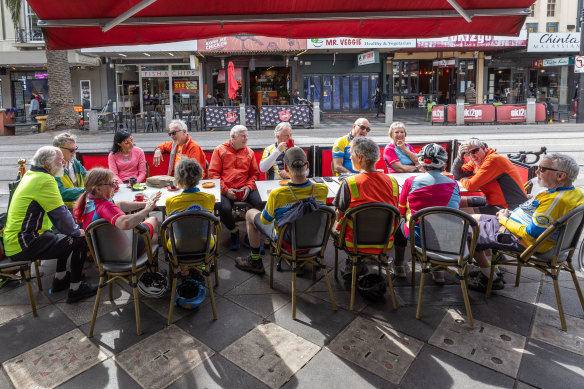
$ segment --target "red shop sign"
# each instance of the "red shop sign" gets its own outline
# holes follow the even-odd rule
[[[495,107],[492,105],[471,105],[469,106],[464,106],[464,122],[470,122],[468,123],[477,122],[495,122]]]
[[[455,123],[456,121],[456,105],[454,104],[452,104],[447,106],[447,121],[450,123]]]
[[[497,114],[497,121],[503,123],[509,123],[526,122],[526,105],[499,105],[496,110]]]
[[[445,113],[444,109],[444,105],[436,105],[432,106],[432,115],[431,119],[432,123],[444,123],[444,113]]]

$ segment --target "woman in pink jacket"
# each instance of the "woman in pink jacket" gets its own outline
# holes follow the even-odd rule
[[[145,182],[146,178],[146,162],[144,153],[142,149],[134,146],[134,142],[130,133],[125,130],[118,130],[115,135],[112,149],[108,157],[109,169],[114,172],[114,177],[119,182],[127,183],[131,177],[136,177],[138,183]]]

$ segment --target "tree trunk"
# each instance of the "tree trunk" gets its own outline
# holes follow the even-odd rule
[[[67,52],[66,50],[50,50],[46,49],[48,81],[49,87],[49,99],[48,104],[51,110],[47,120],[47,130],[70,130],[79,128],[79,114],[74,111],[73,104],[71,80],[71,76]]]

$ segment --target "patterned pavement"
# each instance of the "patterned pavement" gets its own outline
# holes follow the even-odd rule
[[[399,308],[393,311],[388,293],[382,302],[371,302],[357,295],[355,312],[348,311],[349,289],[330,272],[338,310],[333,311],[321,271],[313,281],[310,270],[297,281],[297,319],[291,319],[291,272],[275,272],[275,289],[268,288],[268,277],[249,274],[234,268],[234,257],[247,254],[245,248],[235,253],[222,246],[219,267],[220,285],[216,288],[218,320],[214,322],[208,298],[196,311],[175,308],[173,325],[166,326],[169,303],[169,293],[159,299],[140,298],[140,306],[143,335],[136,336],[133,297],[127,285],[119,284],[113,290],[113,301],[102,299],[93,338],[87,338],[94,298],[71,305],[65,304],[66,292],[49,294],[48,290],[54,270],[55,261],[45,261],[41,267],[44,290],[39,292],[33,283],[40,316],[32,317],[25,286],[13,281],[0,290],[1,373],[0,388],[167,388],[259,388],[430,387],[581,388],[584,377],[584,315],[571,279],[563,275],[560,286],[568,327],[568,332],[561,332],[552,283],[533,269],[523,269],[520,286],[513,287],[514,268],[506,269],[507,286],[487,300],[482,293],[471,291],[470,296],[475,328],[469,329],[459,287],[454,277],[447,275],[447,284],[439,287],[429,279],[425,288],[421,320],[415,320],[418,287],[411,287],[405,279],[394,281]],[[85,274],[90,281],[97,282],[97,272],[93,263],[86,263]],[[325,260],[332,267],[334,252],[330,243]],[[269,255],[265,255],[263,264],[269,268]],[[584,275],[578,274],[582,286]]]

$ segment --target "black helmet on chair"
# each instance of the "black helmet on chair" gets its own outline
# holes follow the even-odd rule
[[[168,285],[168,283],[166,275],[160,272],[144,272],[140,278],[137,285],[138,290],[141,295],[147,297],[153,297],[157,298],[162,296],[166,292]]]
[[[357,289],[363,297],[369,300],[376,301],[383,299],[387,287],[387,283],[386,279],[382,276],[376,273],[372,273],[360,277],[357,283]]]

